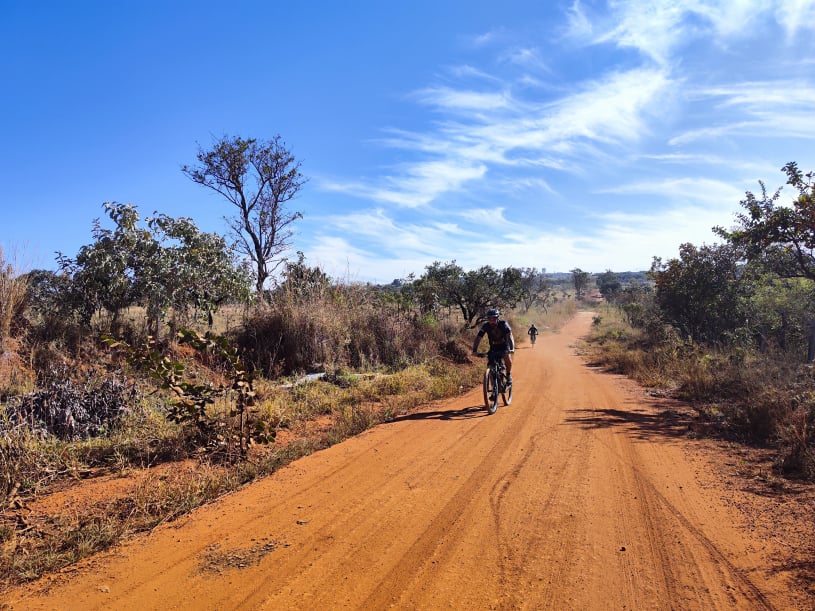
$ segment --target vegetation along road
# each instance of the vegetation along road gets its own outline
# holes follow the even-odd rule
[[[542,336],[534,348],[525,345],[515,353],[515,401],[489,417],[481,405],[481,389],[427,407],[287,466],[274,475],[48,579],[8,592],[6,609],[324,609],[328,608],[485,609],[812,609],[813,596],[794,574],[795,553],[811,549],[811,527],[787,528],[776,515],[771,495],[748,495],[727,471],[727,455],[720,445],[691,438],[680,407],[646,395],[626,380],[594,370],[577,353],[578,339],[590,329],[592,314],[580,313],[558,334]]]

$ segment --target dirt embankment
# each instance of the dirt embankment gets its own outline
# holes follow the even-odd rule
[[[63,573],[5,594],[7,609],[324,609],[328,608],[517,609],[815,609],[811,576],[813,569],[813,488],[778,482],[740,450],[689,436],[689,415],[682,406],[649,397],[626,380],[590,369],[576,354],[575,343],[589,329],[591,314],[581,313],[560,334],[541,336],[535,348],[524,347],[516,353],[514,403],[487,417],[479,388],[456,400],[440,402],[302,460],[183,519],[136,538]]]

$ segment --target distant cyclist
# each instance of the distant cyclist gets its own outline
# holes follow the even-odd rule
[[[531,342],[534,346],[536,339],[536,338],[539,332],[537,328],[533,322],[528,331],[528,335],[530,336]]]
[[[514,350],[514,338],[509,324],[504,320],[499,320],[500,312],[498,309],[489,309],[486,314],[487,321],[481,327],[474,342],[472,352],[476,354],[482,338],[485,334],[488,336],[490,347],[489,351],[492,357],[496,358],[501,357],[505,364],[507,376],[507,383],[512,384],[511,370],[512,366],[511,352]]]

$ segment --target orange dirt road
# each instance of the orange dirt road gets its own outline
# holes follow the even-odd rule
[[[575,352],[576,341],[589,330],[592,313],[580,313],[558,334],[541,336],[534,349],[525,344],[515,354],[513,403],[489,417],[483,407],[480,387],[457,399],[434,404],[299,461],[180,520],[133,539],[70,570],[6,594],[5,608],[78,610],[257,609],[796,609],[813,608],[813,602],[773,560],[784,542],[752,529],[711,473],[705,458],[694,453],[694,443],[659,413],[667,408],[622,378],[593,371]]]

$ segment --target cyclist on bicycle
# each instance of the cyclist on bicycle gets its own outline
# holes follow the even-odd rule
[[[538,330],[534,323],[529,327],[528,334],[529,335],[532,342],[534,344],[537,336],[538,334]]]
[[[511,370],[512,366],[511,352],[514,351],[514,338],[509,324],[504,320],[499,320],[500,312],[498,309],[489,309],[486,314],[487,321],[481,327],[474,342],[472,350],[473,354],[477,354],[479,345],[482,338],[485,334],[488,336],[490,347],[489,353],[491,357],[496,358],[502,357],[506,368],[507,380],[507,384],[512,384]]]

